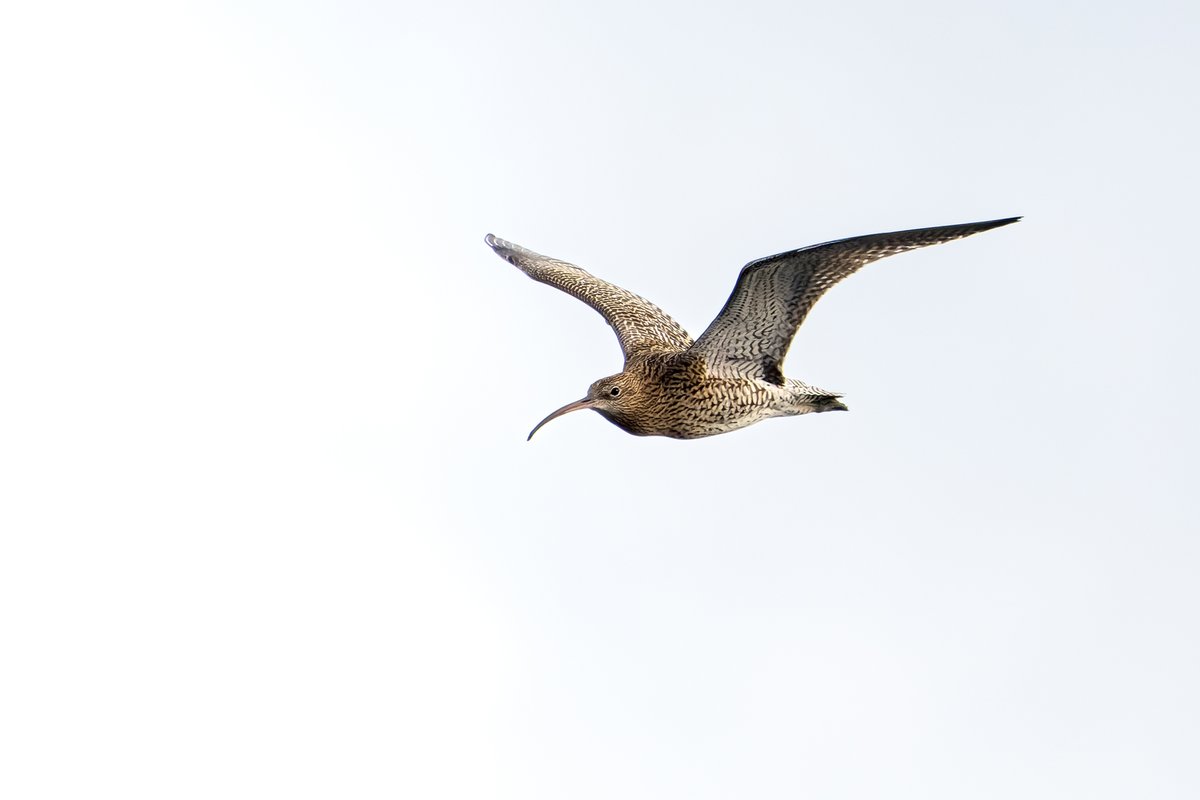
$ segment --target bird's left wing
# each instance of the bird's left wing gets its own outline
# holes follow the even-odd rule
[[[496,253],[537,281],[553,286],[579,299],[600,313],[614,330],[627,360],[636,352],[648,350],[682,351],[692,344],[691,338],[683,328],[654,304],[620,287],[595,277],[578,266],[542,255],[488,234],[484,240]]]
[[[712,369],[727,369],[782,385],[781,365],[795,333],[814,304],[832,286],[870,262],[913,249],[949,241],[1018,221],[1020,217],[989,221],[866,235],[824,243],[757,260],[745,266],[726,305],[692,347],[691,352],[703,357]]]

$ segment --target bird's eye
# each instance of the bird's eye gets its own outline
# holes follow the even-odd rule
[[[619,387],[613,386],[609,391],[609,396],[615,398],[620,395],[621,391]]]

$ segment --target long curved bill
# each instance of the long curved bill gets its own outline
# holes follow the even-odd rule
[[[560,408],[553,412],[536,425],[527,438],[527,441],[531,440],[534,434],[543,426],[554,419],[570,412],[582,409],[591,408],[593,404],[592,400],[587,398],[570,403]]]

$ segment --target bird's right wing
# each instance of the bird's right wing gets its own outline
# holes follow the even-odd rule
[[[814,304],[833,285],[872,261],[917,248],[949,241],[1018,221],[1019,217],[998,220],[866,235],[820,244],[753,261],[744,268],[726,305],[692,347],[691,352],[703,357],[712,369],[727,369],[782,385],[781,365],[795,333]]]
[[[600,313],[614,330],[627,360],[635,353],[648,350],[683,351],[692,344],[691,338],[683,328],[660,309],[648,301],[620,287],[597,278],[578,266],[544,256],[489,234],[484,239],[496,253],[537,281],[553,286],[579,299]]]

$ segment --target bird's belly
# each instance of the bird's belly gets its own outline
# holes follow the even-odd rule
[[[748,381],[722,381],[710,383],[674,395],[669,402],[663,404],[666,411],[656,421],[655,430],[646,433],[682,439],[700,438],[736,430],[780,414],[778,402],[771,387]]]

